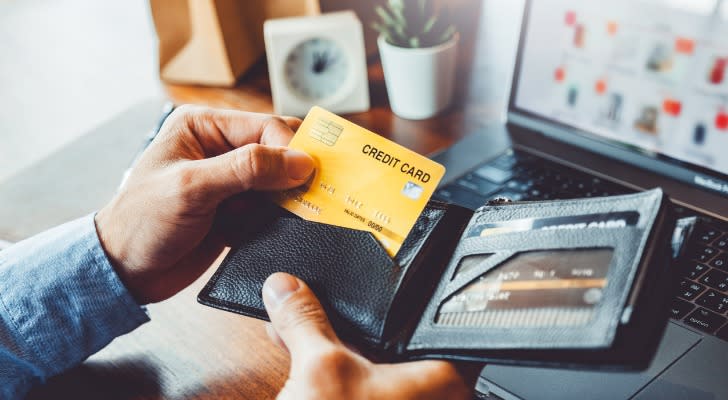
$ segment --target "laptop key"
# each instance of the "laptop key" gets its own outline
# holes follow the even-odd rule
[[[486,203],[486,197],[478,195],[472,192],[453,185],[449,185],[438,190],[434,195],[440,200],[457,204],[468,208],[475,209]]]
[[[724,292],[728,290],[728,274],[715,269],[712,269],[704,275],[700,280],[700,282],[714,288]]]
[[[481,178],[471,173],[469,173],[462,178],[457,180],[456,184],[465,188],[473,191],[483,196],[486,196],[493,193],[501,188],[501,186]]]
[[[696,262],[688,262],[683,268],[683,276],[684,276],[690,279],[696,279],[709,269],[709,267],[703,264]]]
[[[724,235],[713,243],[713,246],[719,249],[724,251],[728,251],[728,235]]]
[[[717,250],[707,246],[697,245],[692,247],[692,248],[688,250],[688,257],[696,260],[702,262],[707,262],[717,254]]]
[[[695,302],[699,305],[721,314],[723,314],[728,308],[728,296],[711,289],[697,299]]]
[[[501,184],[512,178],[512,174],[509,170],[504,170],[488,165],[484,165],[474,171],[475,174],[482,178],[495,183]]]
[[[526,179],[527,180],[518,180],[514,179],[506,183],[506,188],[519,192],[523,193],[527,192],[530,188],[534,186],[534,181]]]
[[[682,280],[680,284],[680,289],[678,293],[678,296],[684,299],[688,300],[692,300],[695,298],[706,289],[705,286],[688,280]]]
[[[720,315],[706,309],[699,307],[685,318],[683,322],[690,326],[705,332],[710,333],[714,332],[726,322],[726,319]]]
[[[727,324],[720,329],[716,332],[716,336],[724,340],[728,341],[728,324]]]
[[[709,243],[719,236],[720,236],[721,232],[714,227],[706,226],[702,226],[696,233],[695,237],[700,241],[704,243]]]
[[[691,303],[687,301],[678,298],[674,298],[671,305],[670,311],[670,315],[672,319],[678,320],[682,319],[688,312],[692,311],[695,306]]]
[[[728,251],[727,253],[723,253],[713,259],[709,264],[714,267],[726,270],[728,269]]]
[[[489,163],[489,164],[497,167],[504,170],[509,170],[518,162],[511,152],[510,154],[505,154],[497,158]]]

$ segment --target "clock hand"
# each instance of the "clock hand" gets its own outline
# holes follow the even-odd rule
[[[313,54],[313,62],[312,69],[314,73],[318,74],[324,71],[326,67],[326,56],[325,52],[321,52],[315,51]]]
[[[319,52],[315,51],[313,55],[314,61],[312,67],[313,72],[318,74],[326,70],[326,69],[337,61],[337,58],[329,56],[328,50],[322,51],[324,52]]]

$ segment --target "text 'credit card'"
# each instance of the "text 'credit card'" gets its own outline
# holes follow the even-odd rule
[[[312,107],[288,147],[308,153],[316,163],[315,173],[307,184],[301,187],[274,194],[274,199],[278,204],[304,219],[354,229],[370,231],[380,242],[390,256],[394,257],[445,173],[445,168],[437,163],[321,108]]]

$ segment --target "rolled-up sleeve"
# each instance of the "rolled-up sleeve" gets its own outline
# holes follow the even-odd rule
[[[93,214],[50,230],[14,245],[0,252],[0,398],[22,398],[32,386],[79,363],[108,344],[116,337],[134,329],[148,320],[145,310],[132,298],[110,264],[98,239]]]

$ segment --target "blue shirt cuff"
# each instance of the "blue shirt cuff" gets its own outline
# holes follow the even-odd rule
[[[99,241],[94,222],[94,215],[88,215],[35,236],[0,252],[0,337],[5,336],[4,341],[11,341],[9,349],[23,361],[33,366],[34,374],[42,380],[78,364],[105,346],[116,337],[132,330],[149,320],[145,310],[131,296],[112,267]]]

